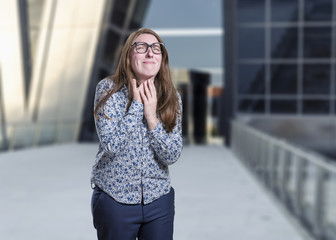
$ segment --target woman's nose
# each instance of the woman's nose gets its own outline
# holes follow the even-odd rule
[[[152,48],[150,47],[149,46],[146,54],[146,56],[152,57],[153,55]]]

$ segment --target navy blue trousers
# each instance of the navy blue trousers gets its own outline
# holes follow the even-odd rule
[[[136,204],[132,205],[119,203],[112,198],[96,186],[92,195],[91,205],[94,227],[96,228],[98,237],[99,240],[134,240],[137,238],[140,240],[173,240],[173,226],[175,210],[174,203],[174,191],[173,187],[168,194],[163,196],[149,204]]]

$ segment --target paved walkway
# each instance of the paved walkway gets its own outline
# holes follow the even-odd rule
[[[170,168],[172,180],[176,193],[175,240],[258,240],[262,239],[279,240],[305,240],[310,239],[290,219],[277,203],[233,155],[226,148],[219,146],[186,146],[179,161]],[[96,144],[69,144],[65,145],[51,146],[0,154],[0,180],[1,184],[0,199],[0,239],[13,240],[68,240],[89,240],[96,239],[96,234],[92,224],[90,208],[91,189],[89,185],[90,174],[97,148]]]

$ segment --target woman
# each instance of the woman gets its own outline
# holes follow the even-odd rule
[[[96,89],[95,104],[95,123],[100,142],[95,164],[93,168],[91,182],[94,187],[92,198],[92,210],[94,225],[97,230],[98,239],[119,240],[135,240],[137,236],[139,240],[173,240],[174,202],[174,191],[170,184],[168,165],[172,164],[178,160],[182,150],[181,119],[181,100],[171,80],[169,66],[168,53],[160,37],[150,29],[142,28],[130,35],[125,43],[117,69],[114,75],[99,82]]]

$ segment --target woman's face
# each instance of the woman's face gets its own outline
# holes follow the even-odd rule
[[[145,53],[140,53],[136,51],[136,47],[133,45],[130,54],[130,60],[132,69],[134,74],[137,81],[141,81],[148,79],[154,79],[158,72],[160,68],[162,59],[162,53],[157,53],[159,54],[154,53],[150,46]],[[158,39],[154,35],[150,34],[141,34],[134,40],[132,44],[136,42],[141,42],[146,43],[150,45],[154,43],[158,43]]]

